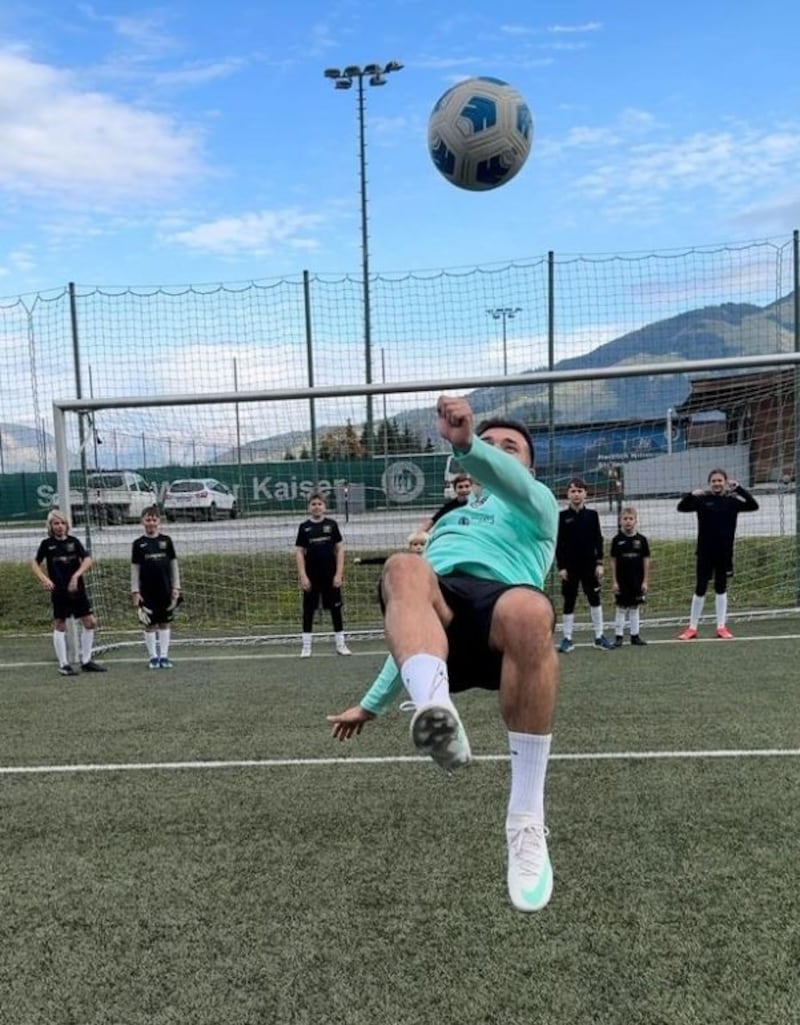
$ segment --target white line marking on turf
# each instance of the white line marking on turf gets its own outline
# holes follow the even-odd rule
[[[134,771],[215,770],[226,769],[288,767],[319,767],[361,765],[378,765],[408,763],[426,763],[431,760],[425,756],[377,756],[371,757],[315,758],[288,758],[199,761],[17,766],[0,766],[0,776],[42,774],[96,773]],[[703,751],[643,751],[554,753],[549,760],[563,762],[688,759],[800,757],[800,749],[718,749]],[[508,755],[479,755],[472,758],[477,762],[502,762],[510,760]]]
[[[296,651],[284,652],[269,650],[246,654],[226,652],[218,654],[206,652],[195,655],[184,655],[178,650],[174,661],[179,664],[244,661],[256,661],[268,659],[299,661],[299,655]],[[690,642],[680,641],[675,637],[648,639],[648,645],[659,645],[674,644],[688,649],[700,642],[730,645],[731,641],[722,642],[713,635],[699,637]],[[736,636],[733,641],[743,643],[787,641],[800,641],[800,634],[764,635]],[[51,659],[15,662],[0,662],[0,670],[18,670],[28,668],[51,668],[55,673],[56,665]],[[147,660],[140,655],[121,657],[105,657],[102,653],[98,656],[110,669],[116,664],[142,664],[143,669],[147,668]],[[387,653],[385,648],[370,650],[354,650],[353,655],[357,657],[385,657]],[[314,651],[314,659],[338,658],[334,650]],[[576,649],[594,650],[594,645],[589,641],[577,641]],[[186,646],[191,648],[191,642],[186,640]]]

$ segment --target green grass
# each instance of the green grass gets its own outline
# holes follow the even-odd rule
[[[323,715],[353,702],[382,660],[378,645],[362,645],[353,659],[334,658],[321,643],[310,661],[299,662],[295,651],[174,647],[175,671],[148,673],[142,646],[109,653],[110,673],[65,680],[55,674],[47,639],[4,641],[0,676],[0,762],[7,767],[164,763],[162,768],[85,772],[21,772],[0,774],[0,1022],[16,1025],[263,1025],[429,1025],[581,1025],[784,1025],[798,1020],[800,937],[796,875],[800,757],[553,759],[548,781],[548,814],[557,887],[548,910],[528,917],[511,910],[506,898],[503,823],[508,785],[506,761],[482,761],[450,778],[408,756],[407,717],[395,710],[348,745],[331,741]],[[563,675],[553,753],[798,749],[800,718],[796,692],[797,621],[748,625],[749,642],[655,643],[602,655],[582,646],[561,661]],[[476,755],[503,755],[507,747],[494,696],[476,690],[458,699]],[[169,762],[286,759],[286,764],[174,769]]]

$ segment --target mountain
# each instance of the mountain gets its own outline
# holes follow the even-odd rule
[[[727,358],[779,351],[788,352],[794,348],[793,321],[793,299],[790,295],[764,308],[749,304],[728,303],[687,312],[650,324],[612,340],[581,356],[562,360],[554,366],[559,371],[642,365],[648,363],[676,363],[676,374],[556,385],[556,422],[609,421],[631,419],[657,419],[665,416],[667,408],[678,406],[691,391],[691,376],[680,373],[680,363],[689,360]],[[532,423],[547,421],[547,386],[537,388],[511,389],[509,407],[514,416]],[[490,408],[498,408],[502,400],[502,389],[490,389],[480,400]],[[589,406],[586,400],[587,387],[589,392]]]
[[[689,311],[646,325],[612,340],[583,355],[558,361],[554,368],[559,371],[674,362],[677,366],[675,375],[582,381],[554,386],[556,421],[574,423],[664,419],[669,408],[678,406],[690,393],[692,376],[680,372],[680,363],[692,360],[726,358],[772,352],[789,352],[794,350],[794,296],[790,294],[763,308],[753,304],[726,303]],[[478,388],[469,395],[477,417],[504,413],[531,424],[548,422],[548,386],[523,386],[507,388]],[[430,406],[401,413],[396,419],[401,430],[407,428],[424,442],[434,433]],[[296,451],[309,440],[294,433],[274,437],[251,445],[269,445],[271,451]],[[532,367],[529,372],[544,371],[545,367]],[[323,435],[332,425],[319,427]],[[439,438],[432,437],[434,445],[440,446]]]
[[[596,347],[590,353],[556,362],[555,369],[560,371],[673,362],[677,365],[675,375],[585,381],[557,384],[554,389],[556,421],[575,423],[660,419],[686,399],[691,389],[691,376],[680,371],[682,361],[741,356],[772,352],[788,352],[794,349],[794,297],[791,293],[764,307],[746,303],[727,303],[695,309],[644,326]],[[477,388],[469,396],[478,417],[504,413],[532,424],[548,422],[548,386],[524,386],[505,388]],[[52,453],[52,438],[25,426],[0,423],[0,468],[8,473],[40,467],[42,446]],[[287,451],[297,454],[311,443],[307,432],[295,431],[249,441],[241,447],[243,461],[281,461]],[[430,438],[435,447],[443,447],[435,433],[430,405],[404,412],[395,418],[401,431],[407,429],[424,443]],[[138,452],[113,453],[121,465],[135,465]],[[236,450],[219,451],[214,463],[236,462]],[[319,425],[319,437],[342,424]],[[529,372],[547,369],[533,366]]]

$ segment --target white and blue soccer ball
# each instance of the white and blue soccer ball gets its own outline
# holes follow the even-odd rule
[[[428,131],[428,144],[430,155],[437,169],[449,182],[463,189],[478,191],[494,189],[508,182],[520,171],[530,152],[533,139],[533,119],[526,101],[518,90],[500,79],[489,77],[476,77],[462,81],[443,94],[436,103],[430,117]]]

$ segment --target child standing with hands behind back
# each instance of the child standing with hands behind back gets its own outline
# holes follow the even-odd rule
[[[344,571],[344,543],[337,522],[326,515],[326,501],[322,494],[314,493],[309,498],[307,507],[309,515],[299,526],[295,542],[296,564],[302,596],[302,644],[300,658],[311,657],[313,618],[319,604],[330,612],[334,632],[336,654],[347,656],[352,655],[344,639],[342,586]]]
[[[645,646],[647,642],[640,637],[640,607],[645,601],[649,586],[650,550],[647,538],[637,531],[637,513],[635,508],[628,506],[621,509],[619,519],[619,531],[612,540],[610,554],[613,577],[612,584],[616,607],[614,647],[621,647],[623,643],[626,614],[629,620],[630,642],[633,646]]]
[[[150,506],[143,511],[141,518],[144,534],[133,542],[131,562],[131,597],[145,631],[144,636],[150,669],[170,669],[174,666],[169,657],[169,649],[171,638],[171,626],[174,610],[180,600],[180,580],[176,552],[171,538],[160,533],[160,516],[157,506]]]

